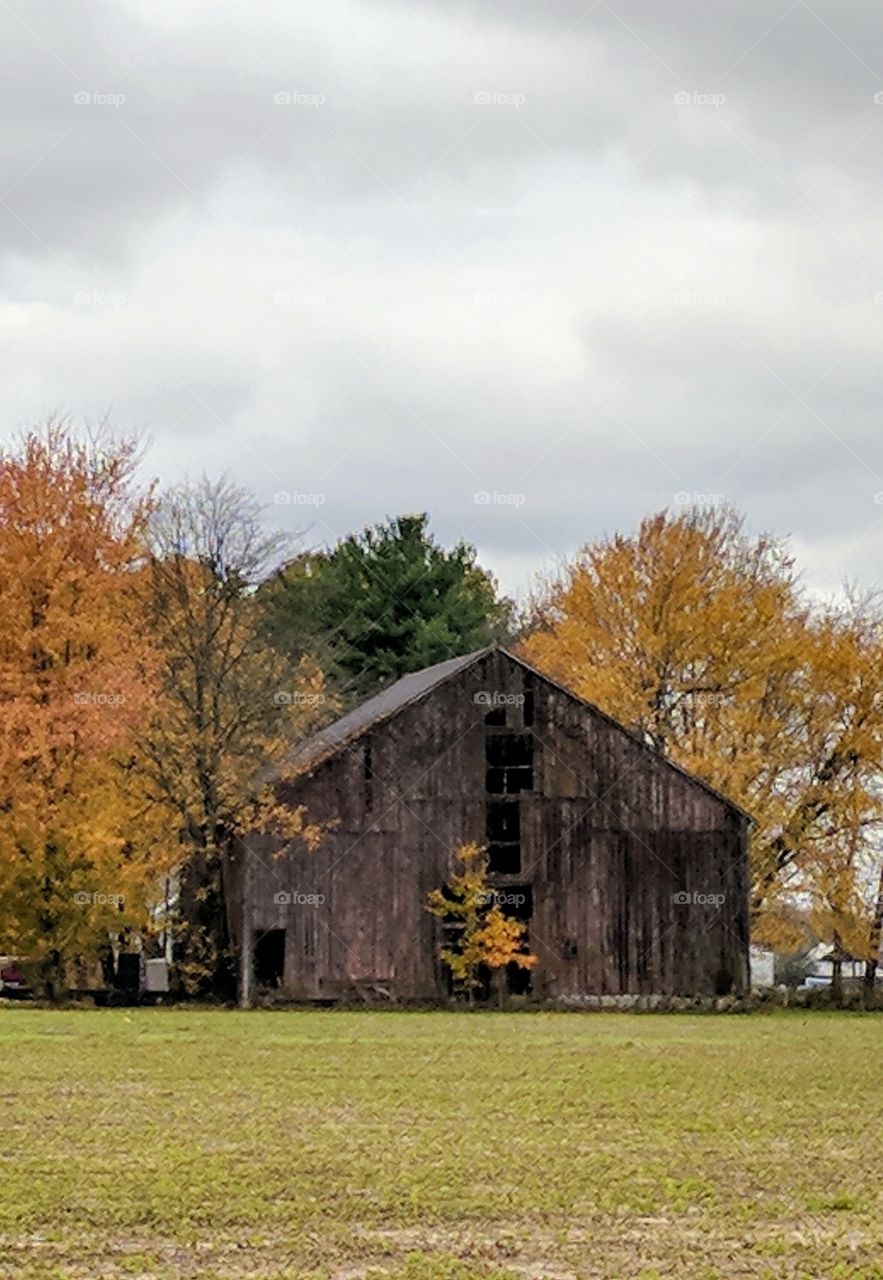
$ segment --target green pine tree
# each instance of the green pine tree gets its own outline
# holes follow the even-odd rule
[[[448,551],[429,534],[427,514],[400,516],[347,537],[329,551],[299,556],[279,572],[263,589],[269,640],[283,652],[311,653],[348,702],[360,699],[401,676],[507,637],[511,621],[511,602],[499,597],[493,577],[476,563],[476,549],[461,541]]]

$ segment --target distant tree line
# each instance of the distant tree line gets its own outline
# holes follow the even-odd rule
[[[784,544],[769,536],[750,537],[739,514],[723,506],[647,516],[637,531],[588,544],[518,615],[465,541],[446,548],[433,537],[426,513],[391,517],[324,548],[304,551],[273,530],[253,496],[225,478],[162,488],[139,486],[137,445],[102,432],[86,438],[53,421],[0,454],[0,951],[29,959],[47,996],[60,995],[76,964],[97,956],[111,934],[157,931],[157,886],[175,873],[181,907],[172,923],[180,986],[195,993],[232,996],[237,962],[226,922],[224,859],[250,829],[320,840],[306,813],[286,813],[260,783],[263,769],[284,759],[295,741],[384,685],[422,667],[501,640],[741,804],[755,817],[751,848],[755,936],[784,952],[797,950],[795,903],[833,953],[864,960],[872,984],[883,921],[881,862],[883,701],[878,678],[883,652],[883,610],[874,594],[816,605],[805,594]],[[476,946],[500,946],[498,934],[478,937]]]

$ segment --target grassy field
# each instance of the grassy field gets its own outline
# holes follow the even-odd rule
[[[175,1010],[44,1011],[22,1008],[0,1011],[2,1062],[0,1275],[21,1277],[270,1278],[441,1280],[730,1277],[883,1280],[883,1016],[820,1013],[732,1016],[294,1012],[246,1013]]]

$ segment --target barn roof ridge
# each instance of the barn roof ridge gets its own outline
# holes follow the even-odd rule
[[[752,822],[752,816],[732,799],[703,779],[656,750],[653,746],[602,709],[499,643],[495,643],[464,655],[445,660],[404,676],[296,745],[287,758],[287,763],[294,767],[298,778],[305,776],[360,738],[368,731],[387,721],[487,655],[498,652],[590,711],[626,736],[660,763],[673,770]]]

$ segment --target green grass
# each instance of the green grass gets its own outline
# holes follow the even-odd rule
[[[0,1010],[0,1275],[34,1278],[137,1277],[146,1280],[295,1277],[313,1280],[552,1280],[758,1277],[762,1280],[883,1280],[883,1018],[876,1015],[804,1013],[728,1017],[601,1014],[481,1014],[352,1012],[66,1011]]]

